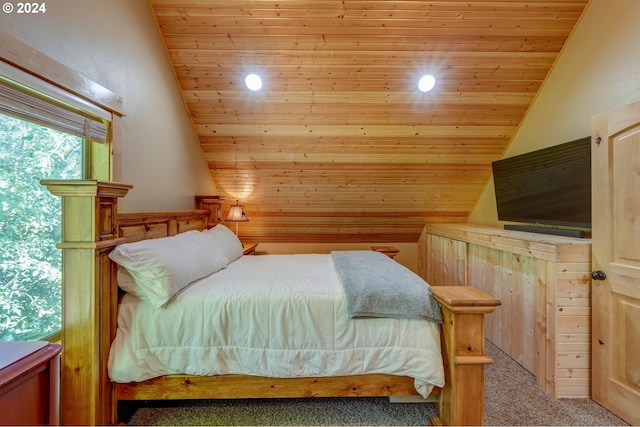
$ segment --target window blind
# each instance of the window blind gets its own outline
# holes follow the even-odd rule
[[[92,115],[77,108],[40,93],[6,78],[0,76],[0,112],[18,118],[45,126],[80,137],[103,143],[108,141],[108,121]]]

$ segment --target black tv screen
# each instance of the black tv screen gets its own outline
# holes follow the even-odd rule
[[[498,215],[499,220],[539,225],[562,226],[585,228],[591,228],[591,157],[590,136],[577,140],[512,157],[499,160],[492,163]]]

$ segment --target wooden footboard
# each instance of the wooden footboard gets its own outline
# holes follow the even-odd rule
[[[337,397],[388,396],[411,396],[418,395],[412,378],[380,374],[352,376],[295,378],[275,378],[241,375],[205,376],[174,375],[155,378],[141,383],[115,384],[118,400],[192,399],[237,398],[292,398]]]
[[[62,197],[62,241],[58,246],[63,252],[63,295],[61,420],[64,425],[103,425],[117,423],[117,400],[219,398],[358,396],[408,396],[417,394],[411,378],[388,375],[365,375],[338,377],[279,379],[235,375],[213,377],[169,376],[133,384],[112,384],[107,375],[108,352],[116,330],[118,289],[116,279],[116,267],[106,255],[119,243],[166,236],[190,230],[207,228],[208,210],[138,212],[118,213],[118,199],[125,196],[131,185],[97,181],[67,181],[51,180],[42,182],[54,194]],[[439,415],[433,422],[451,425],[482,425],[484,415],[484,391],[483,366],[492,360],[484,353],[484,314],[493,311],[500,301],[473,288],[440,286],[432,289],[443,310],[442,343],[447,385],[438,391]]]

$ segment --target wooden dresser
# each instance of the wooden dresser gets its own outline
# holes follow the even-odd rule
[[[591,323],[591,240],[539,234],[468,224],[433,224],[425,226],[418,245],[418,271],[423,278],[433,285],[471,285],[501,300],[503,304],[486,317],[486,337],[535,375],[539,387],[555,397],[590,397]]]
[[[60,425],[59,411],[60,397],[60,354],[63,346],[41,341],[29,341],[25,342],[0,342],[0,425]]]

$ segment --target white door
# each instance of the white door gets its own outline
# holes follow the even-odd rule
[[[592,297],[592,391],[593,399],[632,425],[640,425],[640,102],[610,112],[594,116],[592,124],[592,242],[592,264],[593,268]]]

